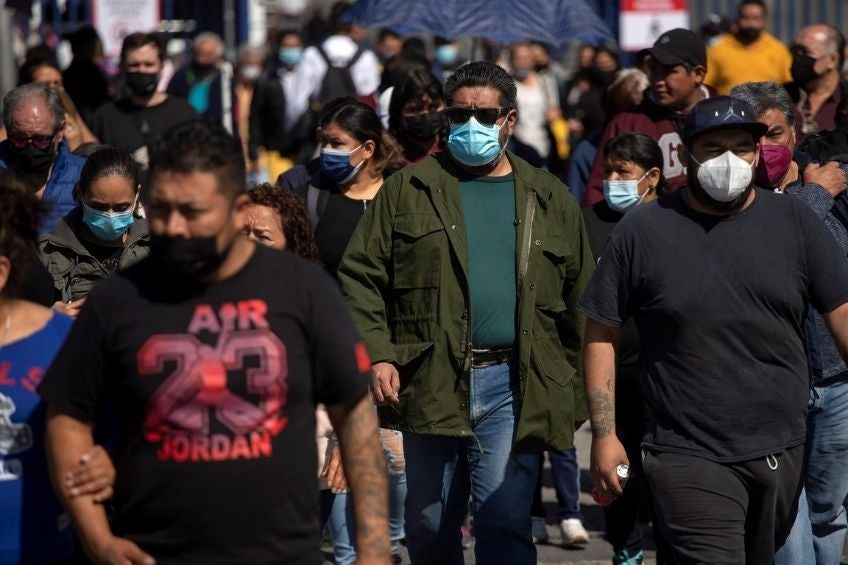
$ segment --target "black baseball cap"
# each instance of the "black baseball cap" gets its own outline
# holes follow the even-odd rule
[[[641,57],[645,54],[649,54],[663,65],[672,66],[687,64],[693,67],[699,66],[707,67],[706,46],[703,40],[695,33],[689,30],[681,28],[677,28],[668,31],[659,36],[652,47],[641,51],[638,56]]]
[[[749,131],[757,141],[767,132],[768,126],[757,121],[750,105],[745,101],[727,96],[716,96],[701,101],[690,110],[685,119],[682,132],[683,142],[689,145],[698,137],[706,133],[719,130],[732,129]]]

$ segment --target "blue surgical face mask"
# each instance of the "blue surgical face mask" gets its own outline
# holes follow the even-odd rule
[[[645,194],[640,195],[638,185],[647,175],[647,170],[640,179],[632,180],[603,180],[603,186],[604,196],[607,203],[612,209],[623,214],[633,209],[641,203],[644,198]]]
[[[460,124],[452,124],[447,143],[448,148],[453,157],[462,164],[473,167],[481,167],[489,164],[499,157],[504,148],[500,143],[500,130],[502,126],[496,123],[491,126],[484,126],[477,121],[476,117],[472,116],[467,122]]]
[[[281,47],[278,53],[278,56],[281,63],[282,64],[289,67],[294,67],[299,63],[302,57],[303,51],[302,47]]]
[[[96,210],[83,203],[83,221],[97,238],[104,241],[114,241],[121,237],[134,221],[134,210],[135,206],[124,212],[117,212],[113,213]]]
[[[365,159],[355,166],[350,163],[351,154],[363,146],[361,145],[351,150],[345,150],[322,148],[320,152],[320,171],[327,177],[338,184],[343,184],[351,180],[365,163]]]
[[[436,49],[434,55],[437,62],[442,66],[449,67],[455,64],[458,58],[458,50],[455,45],[449,44],[443,44]]]

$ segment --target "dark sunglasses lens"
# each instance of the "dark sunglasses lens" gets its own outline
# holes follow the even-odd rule
[[[476,117],[479,122],[484,125],[490,126],[494,124],[498,118],[500,114],[500,109],[478,108],[476,111]]]
[[[37,148],[42,150],[47,149],[50,145],[54,137],[50,136],[39,135],[32,137],[32,144]]]
[[[27,140],[28,140],[27,136],[18,134],[13,134],[8,136],[9,141],[14,147],[19,149],[23,147],[27,144]]]
[[[450,108],[447,110],[449,119],[453,123],[464,123],[468,121],[474,113],[473,109],[465,108]]]

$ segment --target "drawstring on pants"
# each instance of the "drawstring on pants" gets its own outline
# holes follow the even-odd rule
[[[767,454],[766,459],[767,464],[772,471],[773,471],[777,470],[778,466],[778,461],[775,455],[768,455]]]

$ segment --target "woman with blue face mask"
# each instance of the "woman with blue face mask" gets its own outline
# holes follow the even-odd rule
[[[631,479],[627,482],[623,495],[604,508],[607,538],[613,547],[613,563],[633,563],[640,561],[644,550],[639,516],[644,515],[640,508],[646,487],[641,467],[640,444],[644,422],[639,383],[639,334],[632,318],[623,326],[617,354],[615,394],[616,398],[615,429],[626,450],[631,466]],[[617,224],[624,216],[651,202],[669,190],[662,172],[663,160],[660,148],[652,138],[642,133],[625,133],[609,141],[604,148],[605,165],[604,200],[582,209],[592,254],[598,258]],[[654,539],[661,539],[660,532],[654,531]]]
[[[132,157],[124,151],[104,146],[88,158],[81,172],[75,195],[78,205],[58,223],[54,230],[40,239],[39,250],[43,263],[53,277],[56,294],[54,309],[76,317],[93,285],[119,269],[124,269],[149,255],[149,231],[147,221],[139,216],[139,169]]]
[[[325,268],[334,276],[342,255],[357,224],[382,185],[384,177],[405,166],[403,154],[397,142],[383,127],[381,120],[370,107],[351,98],[338,98],[327,103],[319,120],[318,139],[320,153],[317,161],[318,171],[306,185],[293,189],[305,198],[308,213],[315,232],[315,239]]]

